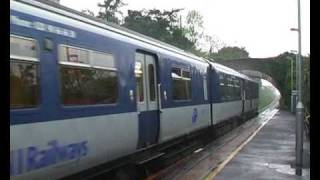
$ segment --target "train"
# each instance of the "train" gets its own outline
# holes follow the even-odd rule
[[[230,68],[197,56],[170,45],[116,25],[110,24],[60,5],[42,0],[10,0],[10,179],[58,179],[120,158],[169,141],[223,122],[236,117],[248,117],[258,113],[259,82]]]

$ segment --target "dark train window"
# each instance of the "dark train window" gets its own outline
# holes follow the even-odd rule
[[[219,83],[220,95],[221,101],[226,101],[226,92],[227,88],[226,87],[227,84],[225,84],[225,79],[223,74],[219,74],[219,81],[220,85]]]
[[[234,101],[241,100],[241,94],[240,79],[234,76],[233,76],[226,74],[219,74],[219,78],[220,84],[219,89],[220,87],[220,94],[221,100],[222,102],[229,101]]]
[[[230,101],[234,100],[234,87],[233,82],[231,76],[228,76],[227,81],[227,91],[226,95],[227,97],[227,101]]]
[[[70,47],[60,46],[59,56],[60,58],[60,68],[61,90],[61,99],[64,105],[80,105],[103,104],[111,104],[117,101],[118,94],[117,71],[114,65],[114,60],[112,54],[103,53]]]
[[[235,95],[235,99],[237,100],[241,100],[241,94],[240,79],[238,78],[237,77],[234,81]]]
[[[37,48],[36,41],[32,39],[18,37],[16,36],[10,36],[10,108],[27,108],[34,107],[39,105],[39,95],[40,91],[39,82],[39,60],[35,57],[37,57]]]
[[[112,71],[107,71],[99,69],[93,69],[77,67],[65,66],[63,65],[60,67],[62,91],[62,98],[63,104],[68,105],[75,105],[98,104],[104,104],[115,103],[117,99],[117,79],[116,72]]]
[[[171,72],[172,82],[172,92],[173,100],[187,100],[191,99],[191,76],[190,71],[175,67],[173,67]]]
[[[150,96],[150,101],[155,101],[156,96],[155,95],[155,83],[154,74],[155,76],[154,68],[153,64],[149,64],[148,67],[149,84]]]

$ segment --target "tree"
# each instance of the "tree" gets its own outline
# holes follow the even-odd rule
[[[215,53],[213,52],[218,52],[219,50],[220,49],[226,46],[226,43],[217,37],[216,36],[204,35],[205,42],[209,47],[209,51],[208,53],[209,55]]]
[[[95,16],[93,12],[91,10],[87,9],[83,10],[81,12],[87,15],[91,16]]]
[[[220,49],[219,49],[217,53],[212,53],[208,56],[211,58],[218,60],[238,59],[243,58],[249,58],[249,54],[245,49],[244,47],[238,48],[240,47],[224,47]]]
[[[157,9],[152,9],[150,10],[128,10],[128,16],[125,17],[123,26],[129,29],[136,31],[140,33],[170,44],[186,50],[190,49],[195,45],[185,36],[185,30],[179,26],[179,22],[178,13],[183,9],[174,9],[170,11],[165,10],[161,11]]]
[[[112,22],[118,24],[120,23],[120,19],[116,16],[118,15],[122,15],[122,13],[123,12],[119,11],[119,7],[120,8],[126,5],[126,4],[121,1],[123,0],[104,0],[104,2],[102,3],[98,3],[98,7],[100,7],[101,8],[99,13],[97,16],[99,18],[105,20],[109,22]],[[101,11],[101,9],[102,9],[104,10]]]
[[[266,66],[264,71],[268,74],[272,75],[273,78],[277,85],[282,97],[280,102],[281,108],[288,109],[290,109],[289,108],[291,104],[291,68],[291,61],[293,61],[293,66],[296,67],[296,55],[288,52],[286,52],[281,54],[274,58],[274,61],[271,62]],[[303,57],[304,69],[303,100],[303,104],[304,102],[306,112],[309,112],[310,108],[310,60],[309,56],[307,57]],[[295,69],[294,67],[293,80],[293,86],[295,90],[296,84],[296,74]]]
[[[303,101],[305,106],[305,110],[308,115],[310,112],[310,53],[307,57],[303,57],[304,73],[304,82],[303,87],[304,85],[303,94]]]
[[[185,28],[187,33],[186,34],[188,38],[192,43],[196,44],[201,37],[202,39],[203,33],[203,18],[200,13],[194,10],[190,11],[189,11],[186,18],[186,26]]]

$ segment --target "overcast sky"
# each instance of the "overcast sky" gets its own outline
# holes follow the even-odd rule
[[[124,0],[128,5],[119,9],[126,13],[128,9],[136,10],[157,8],[161,10],[165,9],[170,10],[174,8],[184,8],[183,16],[190,10],[197,10],[203,16],[205,32],[206,34],[217,37],[223,41],[229,46],[234,46],[245,47],[251,57],[259,58],[276,56],[286,51],[297,50],[298,44],[298,33],[289,29],[297,27],[297,0],[195,0],[133,0],[135,1]],[[310,53],[310,4],[309,0],[301,0],[302,55],[306,55]],[[60,0],[61,4],[76,10],[80,10],[88,9],[92,11],[96,14],[100,11],[96,4],[99,2],[103,2],[103,0]]]

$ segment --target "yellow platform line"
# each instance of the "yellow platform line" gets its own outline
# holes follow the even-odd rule
[[[258,129],[254,131],[248,139],[244,142],[234,151],[228,156],[226,160],[225,160],[220,164],[211,172],[203,179],[207,180],[211,180],[214,179],[229,162],[233,159],[246,144],[251,141],[256,134],[263,128],[265,124],[267,124],[278,111],[277,109],[273,111],[272,114],[269,119],[264,122]]]

